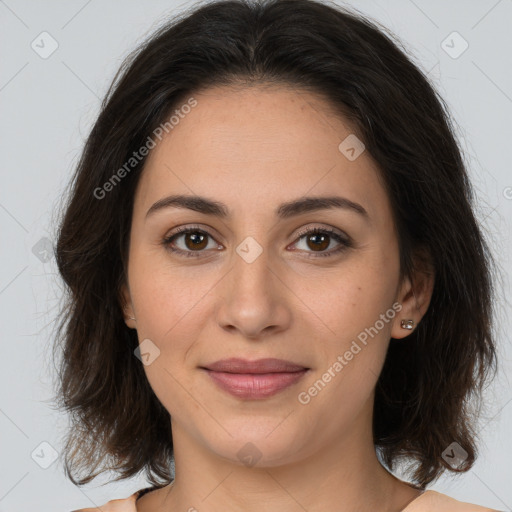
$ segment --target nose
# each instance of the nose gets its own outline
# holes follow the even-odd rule
[[[249,339],[258,340],[270,335],[285,331],[291,325],[292,313],[290,308],[292,291],[285,285],[283,271],[279,272],[279,267],[271,268],[268,260],[267,253],[264,249],[261,254],[252,261],[235,254],[233,266],[228,274],[222,281],[219,297],[219,302],[216,313],[217,322],[222,329]]]

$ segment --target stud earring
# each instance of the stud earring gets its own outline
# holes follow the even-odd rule
[[[136,320],[134,317],[130,316],[128,316],[129,319]],[[126,307],[125,307],[123,308],[126,313],[128,308]]]
[[[401,326],[403,329],[412,330],[414,327],[414,321],[411,319],[407,319],[409,320],[401,320]]]

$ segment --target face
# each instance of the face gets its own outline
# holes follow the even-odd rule
[[[212,453],[233,461],[240,460],[239,449],[252,442],[261,457],[258,464],[273,465],[296,461],[370,426],[374,387],[382,367],[391,336],[399,339],[408,333],[399,327],[401,318],[420,319],[410,302],[410,282],[400,283],[398,242],[389,201],[373,160],[357,143],[351,126],[333,114],[325,101],[310,93],[277,86],[272,88],[212,88],[193,96],[197,103],[151,151],[136,191],[132,221],[127,282],[123,292],[128,311],[127,325],[135,329],[148,357],[144,370],[156,395],[169,412],[174,425]],[[297,374],[283,373],[279,376],[217,375],[204,369],[216,361],[233,357],[251,360],[276,357],[308,369]],[[164,198],[177,195],[196,196],[224,205],[225,216],[211,209],[165,204]],[[310,208],[314,201],[291,205],[306,198],[341,198],[335,206]],[[223,378],[231,383],[230,392],[217,383]]]

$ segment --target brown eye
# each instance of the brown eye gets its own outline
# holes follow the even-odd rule
[[[309,230],[301,232],[299,235],[299,241],[305,238],[305,248],[298,248],[302,251],[303,250],[308,253],[308,257],[326,256],[324,257],[332,256],[353,246],[351,239],[347,236],[343,236],[335,231],[330,229],[313,228]],[[333,241],[338,244],[339,247],[326,251]]]
[[[306,236],[308,247],[312,248],[314,251],[319,250],[325,250],[330,244],[330,236],[325,234],[313,233]]]
[[[201,229],[193,227],[177,229],[174,233],[162,240],[162,243],[166,249],[174,253],[188,257],[198,257],[208,252],[206,249],[220,249],[223,247],[216,243],[212,236],[207,232]],[[303,232],[299,235],[299,241],[305,240],[305,248],[299,248],[299,252],[305,252],[308,257],[313,257],[321,256],[326,257],[333,256],[353,246],[351,239],[346,234],[345,236],[333,230],[327,229],[314,228]],[[336,245],[337,242],[338,246],[330,250],[326,250],[333,244]],[[210,240],[212,245],[208,247]]]
[[[188,249],[194,250],[199,249],[204,249],[208,244],[206,243],[208,235],[200,232],[194,231],[195,232],[190,232],[183,234],[184,238],[184,242]]]
[[[208,246],[209,238],[212,242],[212,246],[210,248],[216,249],[220,246],[214,242],[210,234],[200,229],[191,227],[192,228],[178,229],[176,233],[170,235],[162,240],[164,247],[170,251],[192,257],[199,256]]]

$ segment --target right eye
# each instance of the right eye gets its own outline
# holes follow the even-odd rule
[[[210,249],[219,248],[219,244],[213,242],[213,237],[206,231],[193,226],[186,228],[179,228],[174,232],[164,238],[162,242],[166,249],[174,253],[188,257],[197,257],[208,248],[208,237],[212,238],[212,245]],[[175,247],[177,239],[183,242],[182,247]]]

